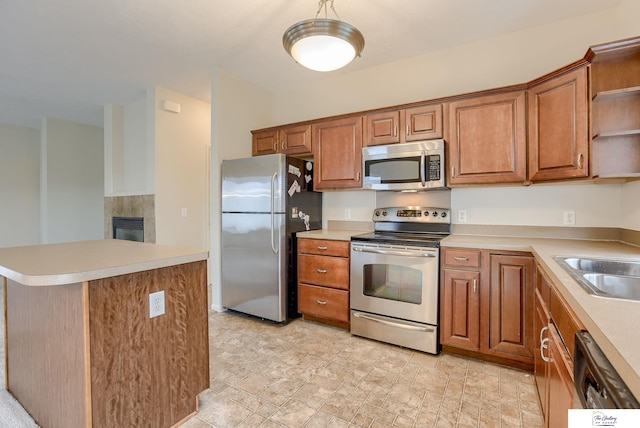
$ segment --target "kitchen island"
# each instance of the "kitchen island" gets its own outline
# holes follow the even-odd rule
[[[187,419],[197,411],[198,397],[209,385],[206,251],[118,240],[103,240],[0,249],[0,274],[5,289],[6,353],[6,387],[42,427],[109,427],[140,426],[171,427]],[[164,314],[150,318],[150,294],[164,290]],[[154,300],[154,306],[162,306],[162,301]]]

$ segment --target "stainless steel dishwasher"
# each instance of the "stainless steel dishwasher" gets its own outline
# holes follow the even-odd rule
[[[574,403],[574,408],[593,409],[640,409],[640,404],[631,392],[592,337],[588,332],[576,332],[575,339],[574,384],[575,388]]]

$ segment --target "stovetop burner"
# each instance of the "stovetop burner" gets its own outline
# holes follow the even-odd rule
[[[410,207],[398,207],[376,208],[373,213],[374,229],[373,233],[352,236],[351,241],[366,242],[391,245],[410,245],[430,247],[438,247],[440,241],[450,234],[450,209],[412,206]]]

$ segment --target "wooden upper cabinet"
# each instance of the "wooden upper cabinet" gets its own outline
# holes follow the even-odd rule
[[[411,141],[434,139],[442,138],[443,132],[442,110],[443,108],[441,104],[436,104],[403,109],[369,114],[365,116],[365,134],[364,145],[369,146],[401,143]]]
[[[283,128],[279,130],[280,148],[280,152],[282,153],[294,155],[312,155],[311,125],[301,125],[299,126],[291,126]]]
[[[257,156],[278,153],[278,130],[272,130],[270,131],[252,131],[252,156]]]
[[[477,96],[451,102],[449,106],[449,154],[450,176],[449,185],[508,183],[523,183],[526,178],[526,133],[525,90]]]
[[[587,79],[588,68],[586,65],[570,72],[551,77],[532,86],[528,91],[529,137],[529,178],[532,182],[587,177],[589,168],[588,97]]]
[[[314,169],[314,190],[327,190],[351,188],[358,188],[362,186],[362,124],[363,120],[361,116],[357,116],[314,124],[312,125],[313,153],[315,162]]]
[[[312,155],[311,128],[311,124],[306,125],[286,126],[279,129],[252,131],[252,155],[256,156],[279,153],[291,155]]]
[[[442,118],[442,104],[437,104],[411,108],[404,110],[404,115],[401,116],[401,125],[404,130],[404,135],[405,141],[412,141],[432,139],[439,139],[443,137]]]

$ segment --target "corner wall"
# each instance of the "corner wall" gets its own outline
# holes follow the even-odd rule
[[[40,189],[40,132],[36,129],[17,126],[0,124],[0,198],[2,209],[0,216],[0,248],[24,245],[34,245],[40,243],[40,221],[39,217],[40,207],[39,193]]]
[[[104,163],[103,128],[48,118],[43,120],[41,131],[41,176],[40,199],[41,244],[99,239],[103,239],[104,191]]]

